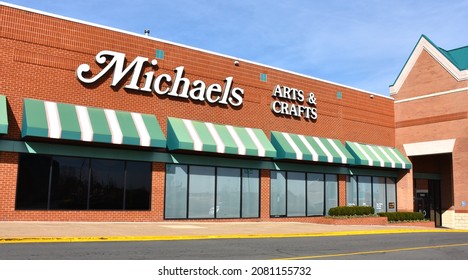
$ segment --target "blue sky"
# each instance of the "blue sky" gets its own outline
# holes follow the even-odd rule
[[[150,36],[280,68],[388,96],[388,86],[393,83],[421,35],[425,34],[438,46],[448,50],[468,45],[468,0],[462,0],[406,0],[364,0],[360,1],[338,0],[290,0],[286,1],[264,0],[169,0],[134,0],[130,1],[114,0],[41,0],[6,0],[5,2],[141,34],[146,28],[151,31]]]

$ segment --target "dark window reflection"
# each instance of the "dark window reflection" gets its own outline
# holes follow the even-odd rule
[[[17,185],[16,204],[16,209],[46,209],[48,202],[48,194],[50,171],[50,157],[33,155],[25,155],[20,155]]]
[[[125,205],[125,209],[140,210],[150,209],[151,189],[151,165],[144,162],[132,162],[128,161],[127,165]]]
[[[121,161],[93,159],[92,158],[91,163],[92,168],[91,172],[90,203],[90,209],[104,209],[108,210],[115,209],[123,209],[124,178],[124,172],[125,162]]]
[[[139,162],[54,156],[46,156],[22,154],[19,161],[16,205],[16,209],[67,210],[95,210],[99,209],[106,210],[122,210],[126,209],[139,210],[149,210],[151,203],[151,179],[152,171],[150,162]]]
[[[50,209],[74,209],[78,210],[83,209],[87,209],[88,181],[89,181],[89,159],[64,157],[54,157],[52,163],[52,174],[51,194]]]

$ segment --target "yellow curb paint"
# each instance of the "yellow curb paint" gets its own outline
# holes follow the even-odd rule
[[[356,255],[364,255],[369,254],[388,253],[395,252],[410,251],[423,250],[428,249],[432,249],[452,247],[468,246],[468,243],[462,243],[458,244],[437,245],[429,246],[413,247],[393,249],[382,250],[368,251],[354,252],[335,254],[318,255],[310,256],[293,257],[285,258],[273,259],[276,260],[295,260],[316,259],[321,258],[340,257]]]
[[[313,233],[283,234],[240,234],[218,235],[195,235],[173,236],[129,236],[85,237],[26,237],[0,238],[0,244],[23,243],[52,243],[83,242],[113,242],[136,241],[171,241],[192,240],[215,239],[243,239],[266,238],[287,238],[310,237],[344,236],[353,235],[391,234],[416,233],[447,232],[451,233],[460,232],[464,232],[468,233],[468,230],[438,229],[394,229],[390,230],[376,230],[354,231],[333,232]]]

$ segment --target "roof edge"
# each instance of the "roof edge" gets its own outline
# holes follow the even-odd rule
[[[422,34],[418,41],[397,77],[394,82],[394,83],[389,86],[390,91],[390,95],[396,94],[400,89],[416,62],[423,50],[425,50],[455,78],[459,81],[468,79],[468,70],[464,70],[459,68],[457,64],[454,62],[452,57],[449,57],[447,51],[437,46],[433,41],[429,39],[426,35]]]

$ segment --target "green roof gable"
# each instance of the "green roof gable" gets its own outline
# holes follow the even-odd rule
[[[461,71],[468,70],[468,46],[462,47],[456,49],[450,50],[445,50],[439,47],[431,41],[428,37],[423,34],[419,39],[417,43],[413,49],[411,53],[400,72],[391,86],[394,86],[401,74],[406,65],[412,56],[416,48],[420,42],[423,38],[428,41],[431,45],[447,58],[457,69]]]
[[[468,46],[467,46],[459,48],[448,51],[442,50],[444,49],[439,48],[444,55],[460,70],[468,70]]]

